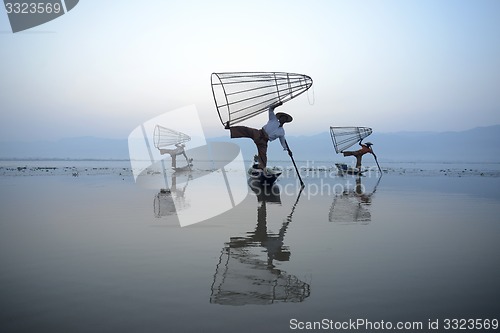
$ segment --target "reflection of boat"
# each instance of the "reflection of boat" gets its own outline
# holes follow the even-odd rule
[[[274,184],[278,178],[282,174],[282,170],[277,170],[267,167],[265,171],[259,168],[259,164],[256,156],[254,156],[254,162],[252,166],[248,170],[248,174],[251,179],[258,181],[261,185],[266,186],[270,186]]]
[[[191,171],[192,169],[193,164],[191,163],[188,164],[182,167],[172,167],[172,170],[175,172],[182,172]],[[190,162],[193,160],[191,159],[188,161]]]
[[[185,193],[187,186],[191,178],[189,174],[182,187],[177,187],[177,177],[174,173],[171,176],[171,185],[169,189],[161,189],[160,192],[156,194],[154,199],[153,206],[155,217],[160,217],[172,215],[176,214],[180,210],[185,209],[190,207],[189,200],[186,200]]]
[[[340,174],[361,175],[364,171],[365,170],[360,170],[357,168],[346,165],[348,164],[342,163],[335,163],[336,167],[337,167]]]
[[[260,180],[251,178],[248,180],[248,184],[252,191],[256,194],[258,202],[262,202],[264,201],[270,203],[281,203],[280,191],[280,187],[276,186],[263,186]]]
[[[310,294],[310,285],[295,276],[275,267],[273,261],[289,261],[291,254],[289,247],[284,245],[284,238],[287,228],[292,220],[292,216],[301,193],[294,204],[291,212],[283,222],[279,231],[275,233],[268,231],[267,222],[267,202],[261,195],[260,205],[257,210],[257,225],[254,231],[240,237],[231,237],[229,242],[225,244],[219,259],[211,288],[210,303],[226,305],[244,305],[248,304],[261,305],[282,302],[303,302]],[[278,201],[275,196],[271,196],[273,202],[281,202],[277,193]]]

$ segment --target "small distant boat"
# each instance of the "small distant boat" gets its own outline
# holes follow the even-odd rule
[[[358,175],[363,175],[361,174],[365,171],[364,170],[360,170],[357,168],[351,167],[344,163],[335,163],[335,164],[338,169],[339,173],[343,174]]]

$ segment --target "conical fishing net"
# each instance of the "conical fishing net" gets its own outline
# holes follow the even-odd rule
[[[154,131],[153,136],[154,142],[154,146],[158,149],[164,148],[189,141],[192,138],[186,134],[158,125],[156,125]]]
[[[330,127],[330,132],[336,153],[339,153],[350,147],[368,136],[372,133],[372,129],[367,127]]]
[[[232,125],[250,118],[258,114],[268,110],[269,106],[279,101],[286,102],[308,90],[312,85],[312,80],[308,75],[280,72],[228,72],[224,73],[213,73],[211,77],[211,83],[214,98],[219,117],[223,125],[227,124]]]

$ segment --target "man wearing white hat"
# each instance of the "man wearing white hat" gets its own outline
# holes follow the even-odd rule
[[[266,125],[261,128],[263,129],[256,129],[244,126],[240,126],[226,127],[226,129],[230,129],[231,138],[251,138],[257,146],[259,163],[259,168],[265,170],[267,163],[267,153],[268,141],[273,141],[278,138],[283,148],[287,151],[290,156],[293,156],[291,151],[287,145],[285,139],[285,132],[283,128],[284,124],[293,121],[292,117],[286,113],[281,112],[274,114],[274,109],[277,107],[282,105],[282,101],[269,106],[269,119]]]

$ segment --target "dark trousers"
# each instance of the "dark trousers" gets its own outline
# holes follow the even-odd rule
[[[230,132],[231,138],[249,138],[253,140],[257,148],[259,161],[259,166],[261,169],[265,169],[267,162],[267,149],[269,140],[267,134],[261,129],[257,129],[251,128],[244,126],[234,126],[230,128]]]
[[[356,168],[360,169],[361,167],[361,165],[363,153],[359,151],[346,151],[342,153],[344,154],[342,155],[347,156],[355,156],[356,158]]]

